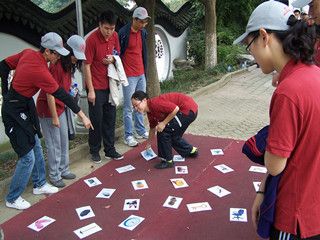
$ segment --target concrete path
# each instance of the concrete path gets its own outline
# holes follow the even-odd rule
[[[271,96],[274,89],[271,85],[271,76],[262,74],[260,69],[256,68],[251,68],[247,71],[240,71],[237,73],[228,74],[219,81],[197,91],[192,94],[199,105],[199,112],[197,120],[187,129],[189,133],[200,135],[207,135],[226,138],[241,139],[245,140],[254,134],[269,122],[268,115],[268,108]],[[83,145],[70,152],[71,166],[71,170],[77,175],[77,179],[73,181],[67,181],[67,185],[88,174],[107,163],[104,159],[101,164],[94,164],[89,160],[88,149],[87,145]],[[4,202],[4,197],[11,179],[7,180],[0,182],[0,224],[6,221],[20,212],[20,211],[7,208]],[[45,198],[45,196],[37,196],[33,195],[31,185],[22,196],[33,204]],[[116,145],[117,150],[123,153],[129,150],[129,147],[123,144],[122,137],[122,130],[115,135],[119,136]]]

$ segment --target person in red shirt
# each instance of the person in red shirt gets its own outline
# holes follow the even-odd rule
[[[134,92],[139,90],[146,92],[146,77],[145,73],[147,68],[147,32],[145,28],[150,18],[146,9],[142,7],[137,7],[134,11],[132,17],[132,21],[124,26],[119,31],[119,35],[121,50],[120,56],[122,60],[125,72],[128,79],[128,86],[123,87],[123,110],[124,132],[124,143],[131,147],[134,147],[138,145],[136,138],[141,139],[143,138],[148,139],[148,132],[145,127],[143,115],[138,112],[132,110],[131,97]],[[134,130],[136,134],[134,138]],[[134,124],[132,123],[134,118]]]
[[[259,5],[250,16],[245,33],[235,40],[233,44],[242,43],[247,44],[247,50],[252,54],[259,65],[263,73],[267,74],[276,71],[280,74],[278,84],[273,94],[270,106],[270,121],[264,162],[269,174],[273,176],[282,175],[277,188],[277,194],[275,204],[275,216],[273,226],[270,233],[270,239],[320,239],[320,190],[318,186],[320,179],[320,149],[317,143],[320,142],[320,130],[319,126],[320,108],[320,69],[314,64],[313,57],[316,34],[315,27],[303,21],[298,21],[294,16],[291,8],[276,1],[268,1]],[[255,228],[259,217],[260,206],[264,197],[265,179],[261,184],[252,207],[252,218]]]
[[[84,63],[84,72],[87,91],[88,95],[89,115],[94,127],[94,129],[89,130],[89,139],[88,139],[91,157],[91,160],[96,163],[101,163],[101,158],[99,153],[101,146],[101,139],[103,142],[105,158],[111,158],[115,160],[119,160],[123,159],[123,156],[117,152],[114,146],[115,140],[116,107],[109,102],[110,89],[109,88],[108,65],[114,62],[114,54],[120,54],[120,48],[118,35],[115,31],[115,27],[117,20],[116,15],[111,11],[106,11],[101,14],[99,18],[99,27],[89,35],[86,41],[86,51],[85,49],[86,60]]]
[[[57,192],[58,188],[52,186],[46,182],[46,178],[45,163],[39,138],[42,137],[35,105],[32,97],[41,89],[48,93],[49,103],[49,107],[53,112],[54,98],[55,97],[61,100],[79,116],[86,128],[92,127],[90,120],[85,115],[69,95],[57,83],[49,71],[47,63],[56,63],[60,56],[70,54],[63,46],[62,38],[53,31],[44,35],[41,39],[41,44],[40,51],[36,51],[29,49],[24,50],[17,54],[8,57],[0,63],[0,68],[2,92],[4,100],[2,110],[2,116],[6,135],[9,137],[11,145],[19,157],[14,174],[12,178],[8,194],[6,197],[6,206],[11,208],[22,209],[26,209],[30,207],[30,203],[23,199],[21,195],[25,190],[31,175],[32,177],[34,194],[49,194]],[[9,70],[16,70],[10,87],[8,90],[8,76]]]
[[[147,113],[150,127],[148,140],[147,141],[146,149],[150,148],[153,137],[157,134],[158,151],[158,155],[161,160],[162,161],[154,166],[158,169],[170,168],[174,166],[172,151],[172,147],[183,157],[196,157],[198,154],[198,149],[187,142],[182,136],[190,124],[196,119],[198,111],[198,106],[194,100],[190,97],[181,93],[168,93],[149,99],[147,94],[142,91],[136,91],[131,98],[133,108],[142,114]]]
[[[41,90],[37,99],[37,110],[42,130],[44,134],[46,146],[49,171],[49,177],[51,184],[56,187],[61,188],[65,186],[65,184],[62,179],[73,179],[77,176],[69,171],[69,152],[68,129],[68,122],[66,114],[66,108],[64,103],[57,99],[55,99],[56,112],[51,113],[48,107],[47,95],[45,91]],[[66,56],[61,56],[56,64],[51,64],[49,69],[59,86],[69,93],[71,85],[72,78],[76,70],[77,69],[81,71],[82,61],[86,59],[84,54],[85,48],[85,42],[83,38],[77,35],[73,35],[68,39],[65,47],[70,53]]]

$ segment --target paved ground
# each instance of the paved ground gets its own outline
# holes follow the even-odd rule
[[[262,74],[260,69],[252,68],[247,71],[242,71],[237,74],[229,74],[218,82],[197,91],[192,94],[199,105],[199,112],[197,120],[189,127],[188,132],[193,134],[238,139],[246,139],[256,133],[259,129],[268,124],[268,107],[272,93],[274,89],[271,85],[271,76]],[[94,164],[89,161],[88,150],[86,146],[81,146],[74,151],[70,152],[71,164],[71,169],[78,177],[82,177],[107,163],[105,159],[101,165]],[[4,194],[10,180],[0,182],[0,188],[2,188],[0,192],[0,224],[19,213],[21,211],[6,208],[4,202]],[[33,204],[44,198],[44,196],[36,196],[32,194],[31,185],[22,196]],[[119,137],[116,147],[122,154],[130,149],[122,143],[122,137]],[[68,184],[73,183],[70,180]]]

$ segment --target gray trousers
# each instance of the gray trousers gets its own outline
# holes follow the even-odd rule
[[[47,155],[49,171],[49,175],[50,181],[56,182],[63,177],[60,177],[66,175],[70,173],[69,166],[69,149],[68,130],[68,126],[65,111],[59,117],[60,124],[60,128],[54,127],[52,124],[52,118],[39,118],[42,130],[45,140],[47,151]]]

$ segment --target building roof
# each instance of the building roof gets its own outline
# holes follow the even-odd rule
[[[18,37],[33,45],[38,46],[40,37],[46,33],[52,31],[56,32],[61,35],[65,39],[71,35],[77,33],[76,10],[75,1],[67,7],[56,13],[48,13],[29,0],[11,0],[9,1],[0,1],[0,32],[7,33]],[[119,17],[117,29],[127,22],[131,20],[132,12],[125,8],[115,0],[82,0],[83,20],[85,34],[97,27],[98,17],[103,10],[108,9],[112,9]],[[193,13],[191,11],[192,3],[186,2],[177,12],[173,12],[160,0],[156,0],[155,19],[155,23],[164,27],[171,35],[176,37],[181,35],[189,25],[191,21]]]

